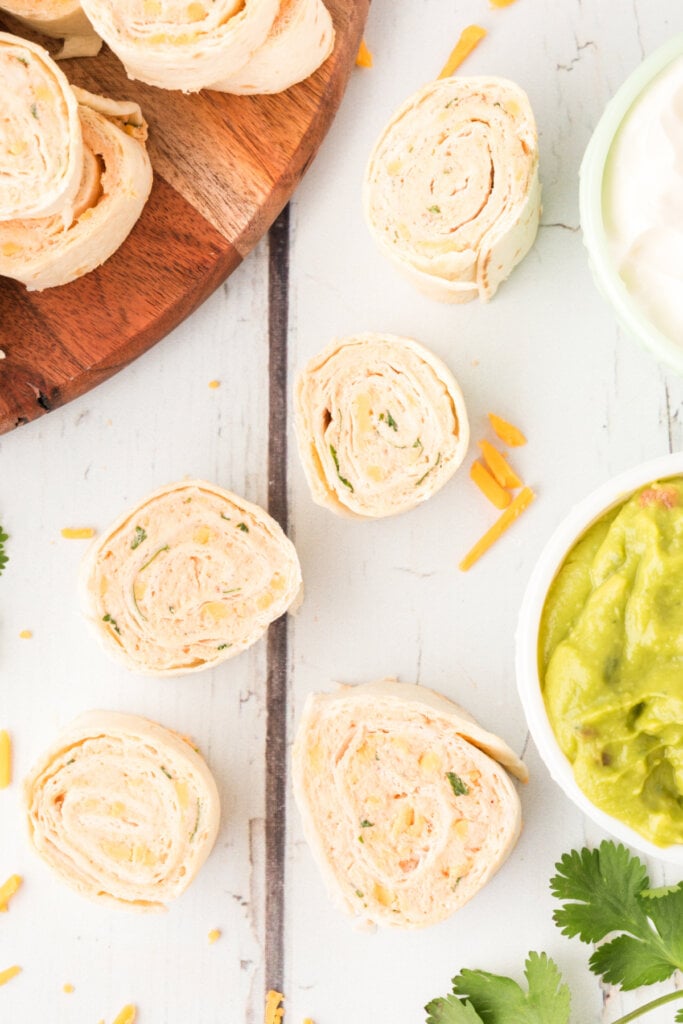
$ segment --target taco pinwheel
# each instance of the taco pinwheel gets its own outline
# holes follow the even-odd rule
[[[183,481],[159,489],[122,516],[94,542],[85,557],[80,574],[83,608],[106,651],[134,672],[162,676],[180,675],[210,668],[242,652],[262,636],[270,624],[290,607],[301,590],[301,571],[295,549],[276,522],[264,510],[227,491],[204,481]]]
[[[513,82],[497,77],[447,77],[428,84],[408,99],[394,114],[375,145],[365,173],[363,199],[366,221],[379,248],[410,281],[429,297],[446,302],[465,302],[477,297],[487,302],[530,249],[536,236],[541,209],[536,124],[526,93]]]
[[[306,365],[297,378],[295,396],[295,424],[300,456],[314,501],[338,514],[374,518],[406,512],[433,495],[448,481],[463,461],[469,442],[469,426],[462,392],[451,372],[437,356],[413,340],[386,334],[361,334],[333,342]]]
[[[508,772],[524,781],[528,777],[524,764],[502,740],[484,730],[457,705],[427,688],[385,679],[373,684],[343,687],[335,694],[311,694],[306,702],[293,747],[293,783],[305,835],[333,902],[360,924],[408,928],[425,927],[447,918],[475,895],[501,866],[516,843],[521,827],[520,802]]]
[[[52,38],[63,40],[62,46],[54,59],[63,59],[76,57],[95,56],[100,50],[102,41],[93,29],[81,6],[80,0],[2,0],[0,10],[5,11],[24,24],[38,32]]]
[[[97,902],[137,911],[161,910],[188,887],[210,853],[218,831],[220,808],[216,784],[204,760],[184,739],[164,727],[140,717],[108,711],[94,711],[79,716],[37,762],[24,783],[24,798],[32,845],[49,867],[76,892]]]
[[[22,282],[31,291],[67,284],[100,266],[121,246],[138,220],[152,187],[152,169],[145,145],[147,127],[137,104],[106,99],[76,87],[69,88],[76,107],[79,162],[78,188],[70,203],[48,216],[23,216],[0,221],[0,274]],[[42,123],[43,105],[37,100],[31,107],[34,122]]]

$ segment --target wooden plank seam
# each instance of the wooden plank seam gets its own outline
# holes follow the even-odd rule
[[[266,809],[265,837],[266,849],[265,926],[265,988],[281,991],[284,981],[284,890],[286,823],[288,622],[286,614],[270,626],[267,641],[267,704],[265,801]],[[268,510],[287,533],[288,527],[287,466],[287,354],[289,267],[289,209],[287,205],[269,231],[268,281],[269,357]]]

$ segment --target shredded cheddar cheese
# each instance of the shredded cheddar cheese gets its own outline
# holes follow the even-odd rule
[[[65,983],[62,990],[66,994],[72,994],[75,990],[74,984],[69,983]]]
[[[216,389],[220,387],[220,381],[214,379],[209,382],[208,387],[211,389]]]
[[[216,942],[220,938],[222,933],[219,929],[213,929],[209,931],[208,936],[209,943],[212,944]]]
[[[503,8],[511,5],[516,0],[490,0],[491,6],[498,8]]]
[[[4,985],[20,973],[22,969],[20,966],[15,965],[0,972],[0,986]]]
[[[488,417],[492,427],[497,436],[502,442],[510,447],[517,447],[527,444],[527,438],[517,427],[492,413],[488,413]]]
[[[28,639],[32,638],[33,634],[31,630],[25,629],[26,630],[22,630],[19,634],[20,639]]]
[[[0,888],[0,912],[7,912],[9,907],[9,903],[20,887],[23,880],[21,876],[15,874],[11,876],[7,880]]]
[[[502,487],[485,467],[479,461],[475,461],[472,465],[470,471],[470,478],[489,501],[501,510],[507,507],[511,501],[511,497],[508,491]]]
[[[495,447],[486,440],[481,440],[479,444],[482,454],[487,465],[493,476],[501,487],[506,488],[516,488],[521,487],[522,482],[505,458]]]
[[[535,498],[535,493],[529,487],[525,487],[516,496],[493,525],[476,543],[460,563],[459,568],[463,571],[468,571],[489,549],[512,524],[532,502]]]
[[[264,1024],[281,1024],[284,1014],[284,1010],[281,1004],[284,998],[283,994],[271,989],[267,994],[265,1013],[265,1019]]]
[[[362,39],[356,58],[355,62],[357,66],[365,68],[371,68],[373,65],[373,56],[366,43],[365,39]]]
[[[137,1015],[136,1008],[133,1004],[127,1004],[120,1012],[113,1023],[114,1024],[134,1024]]]
[[[89,527],[77,528],[70,528],[62,528],[61,532],[61,536],[66,539],[89,539],[95,536],[95,530]]]
[[[441,72],[438,78],[445,78],[452,75],[486,35],[487,33],[486,29],[476,25],[470,25],[464,29]]]
[[[12,754],[10,736],[6,730],[0,730],[0,789],[6,788],[11,784]]]

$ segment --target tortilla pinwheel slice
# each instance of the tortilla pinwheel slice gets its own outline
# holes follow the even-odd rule
[[[365,218],[379,248],[412,283],[428,296],[444,302],[488,301],[530,249],[536,236],[541,209],[541,191],[538,176],[538,147],[535,121],[526,93],[513,82],[497,77],[448,77],[426,85],[400,107],[378,139],[366,170],[363,189]]]
[[[24,784],[24,797],[31,842],[37,852],[61,879],[80,894],[98,902],[136,911],[159,911],[188,888],[211,851],[218,832],[220,810],[217,786],[203,758],[180,735],[144,718],[115,712],[95,711],[79,716],[37,762]]]
[[[83,164],[83,144],[77,101],[64,74],[42,47],[7,33],[0,34],[0,224],[20,218],[31,218],[58,215],[68,223],[80,183]]]
[[[314,501],[340,515],[375,518],[406,512],[432,496],[450,479],[464,459],[469,441],[469,425],[463,397],[455,378],[442,361],[416,341],[387,334],[362,334],[333,342],[305,366],[297,379],[295,395],[295,424],[300,456]]]
[[[41,290],[67,284],[100,266],[121,246],[139,219],[152,187],[153,172],[145,145],[147,129],[138,104],[105,99],[73,86],[72,91],[78,102],[78,111],[83,141],[80,186],[73,203],[73,211],[68,220],[59,212],[48,218],[23,218],[0,223],[0,274],[22,282],[30,290]]]
[[[281,7],[278,0],[176,0],[82,0],[83,9],[96,30],[123,63],[129,77],[162,88],[194,92],[204,88],[221,88],[216,84],[241,70],[266,40]]]
[[[212,88],[234,94],[268,94],[281,92],[309,77],[325,61],[332,51],[335,37],[332,19],[322,0],[281,0],[278,14],[265,41],[242,69],[213,84]]]
[[[197,480],[174,483],[157,491],[119,518],[87,551],[80,575],[84,612],[108,652],[132,671],[159,676],[181,675],[210,668],[246,650],[265,633],[270,623],[285,613],[301,592],[301,573],[296,551],[277,523],[264,510],[217,486]]]
[[[56,60],[76,57],[95,56],[100,50],[102,41],[96,33],[83,11],[79,0],[1,0],[0,9],[6,11],[24,24],[49,37],[63,40],[62,48],[56,55]]]
[[[425,688],[387,679],[367,685],[342,687],[337,694],[313,694],[307,699],[293,748],[294,795],[302,817],[304,833],[334,904],[361,923],[413,929],[434,924],[453,914],[485,885],[509,855],[521,831],[520,802],[508,772],[525,782],[528,776],[524,764],[503,741],[483,729],[455,703]]]

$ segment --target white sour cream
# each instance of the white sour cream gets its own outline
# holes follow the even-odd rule
[[[683,58],[677,58],[658,75],[631,107],[616,135],[607,160],[604,182],[603,201],[604,222],[608,241],[618,271],[630,293],[656,327],[672,340],[683,344]]]

